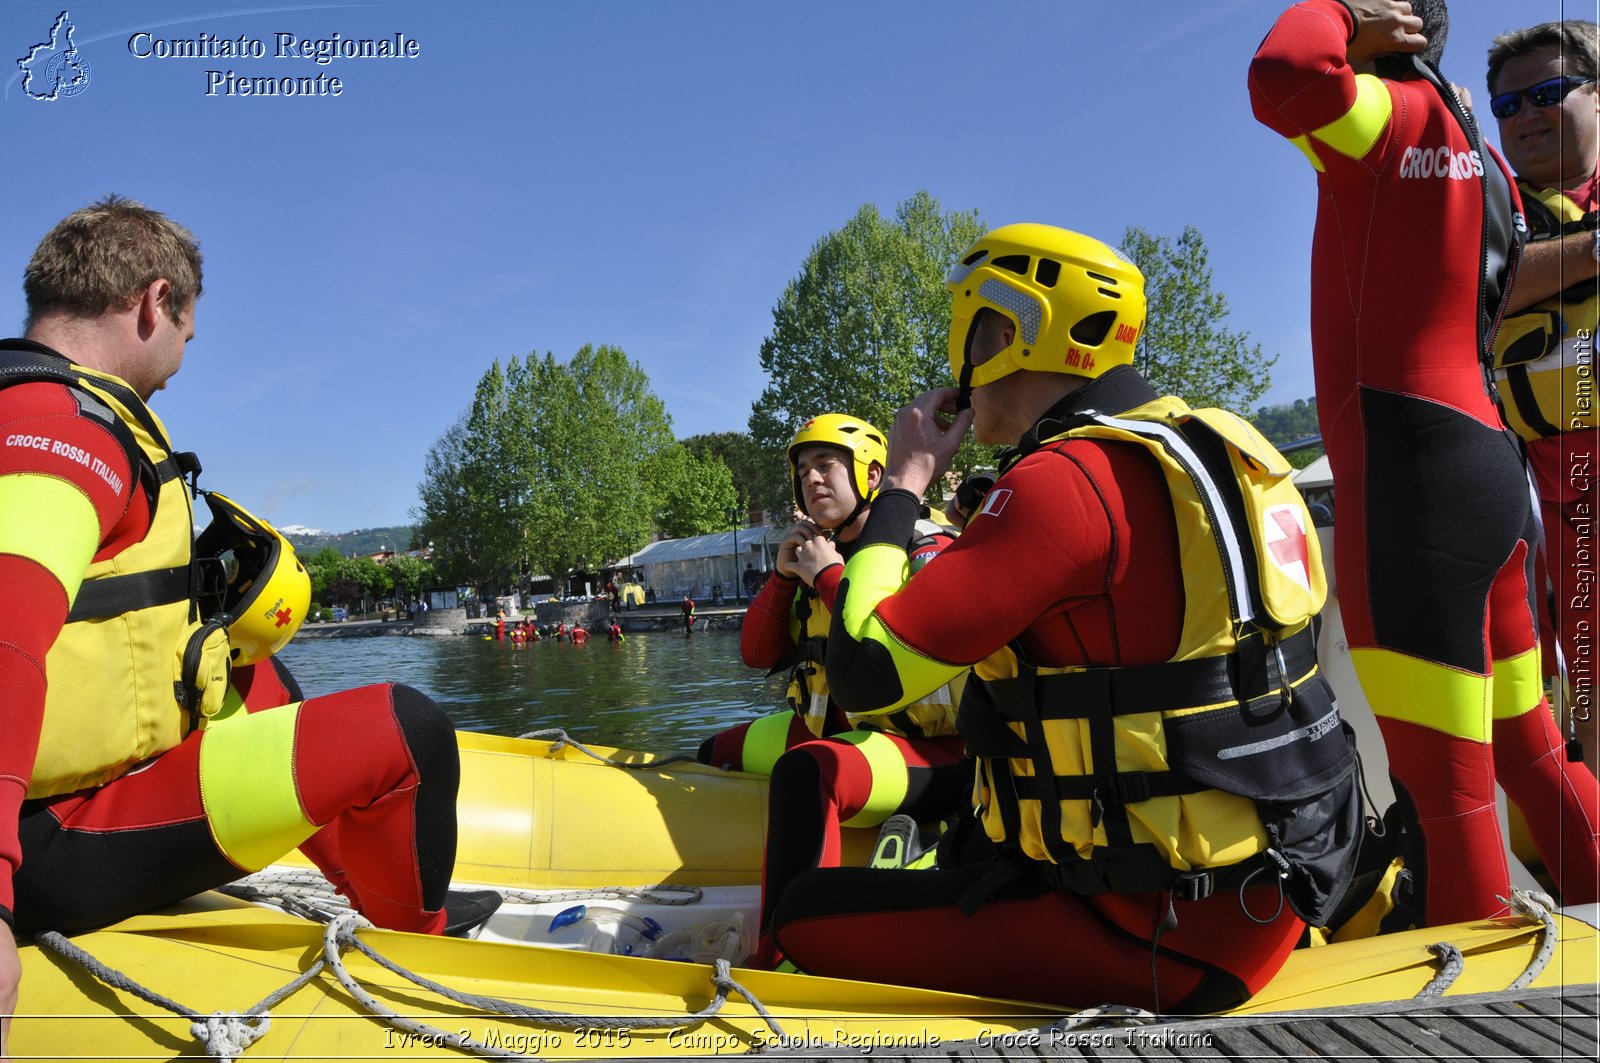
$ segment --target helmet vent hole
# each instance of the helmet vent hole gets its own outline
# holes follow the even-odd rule
[[[1030,261],[1029,257],[1025,255],[1008,255],[994,259],[992,265],[998,268],[1005,269],[1024,277],[1028,276]]]
[[[1061,267],[1059,262],[1042,257],[1038,262],[1035,275],[1037,282],[1044,287],[1052,288],[1056,285]]]
[[[980,249],[975,251],[962,260],[963,265],[971,266],[979,262],[987,256],[987,250]]]
[[[1116,321],[1117,313],[1111,309],[1092,314],[1078,321],[1070,331],[1070,336],[1073,341],[1090,347],[1097,347],[1102,343]]]
[[[1115,278],[1092,271],[1085,270],[1086,274],[1091,279],[1106,285],[1116,286],[1118,282]]]

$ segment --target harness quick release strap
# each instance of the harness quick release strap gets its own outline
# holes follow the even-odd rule
[[[1248,622],[1254,619],[1243,546],[1231,520],[1224,496],[1206,465],[1190,443],[1176,428],[1163,423],[1110,416],[1094,411],[1085,411],[1084,416],[1100,424],[1159,442],[1192,479],[1207,513],[1223,563],[1233,615],[1238,622]]]

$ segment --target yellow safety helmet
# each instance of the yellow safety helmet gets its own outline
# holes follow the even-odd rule
[[[244,665],[263,661],[287,644],[305,620],[311,597],[311,582],[292,545],[274,528],[218,492],[202,492],[214,518],[196,540],[195,553],[201,572],[200,602],[202,618],[222,617],[227,624],[233,664]]]
[[[825,445],[842,448],[852,454],[852,480],[858,499],[857,512],[868,503],[875,492],[869,485],[868,475],[871,464],[876,463],[883,469],[887,467],[887,442],[883,434],[864,420],[845,414],[828,413],[816,416],[803,423],[791,441],[787,453],[790,468],[794,500],[800,511],[808,516],[798,472],[798,451],[806,446]]]
[[[1097,377],[1114,366],[1131,364],[1146,312],[1144,278],[1138,268],[1111,247],[1091,237],[1054,226],[1028,223],[1003,226],[980,238],[951,270],[945,282],[953,296],[949,357],[952,372],[964,393],[1022,369]],[[1001,313],[1015,325],[1014,342],[979,366],[967,360],[974,320],[984,307]]]

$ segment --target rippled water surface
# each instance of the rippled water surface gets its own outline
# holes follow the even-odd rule
[[[524,647],[473,637],[380,637],[295,640],[280,654],[309,697],[364,684],[389,681],[408,683],[438,700],[460,729],[515,735],[542,728],[561,727],[580,740],[664,752],[690,751],[712,732],[777,708],[783,696],[784,681],[745,666],[740,659],[738,633],[706,631],[687,637],[674,633],[637,633],[616,646],[594,638],[584,646],[547,641]]]

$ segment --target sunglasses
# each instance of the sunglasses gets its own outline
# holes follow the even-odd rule
[[[1559,103],[1579,86],[1593,83],[1594,79],[1568,75],[1547,80],[1518,91],[1513,91],[1491,96],[1490,110],[1497,119],[1511,118],[1520,111],[1522,98],[1526,98],[1539,108],[1548,107]]]

